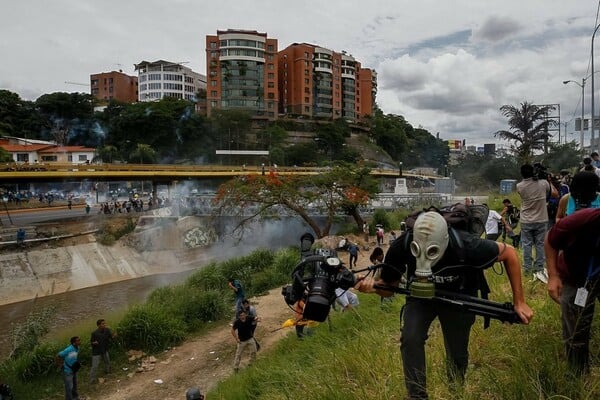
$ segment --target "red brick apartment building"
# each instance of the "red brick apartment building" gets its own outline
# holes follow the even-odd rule
[[[138,77],[125,74],[121,71],[113,71],[109,72],[94,74],[90,75],[91,93],[95,98],[103,102],[107,102],[112,99],[125,103],[132,103],[138,101]]]
[[[214,109],[242,109],[250,112],[253,117],[265,117],[271,119],[277,119],[279,98],[278,94],[277,53],[277,39],[268,38],[267,34],[251,30],[241,30],[230,29],[217,31],[217,35],[206,35],[207,82],[207,115],[210,116]]]
[[[295,43],[278,52],[276,39],[268,38],[267,34],[255,31],[228,29],[206,37],[207,83],[207,115],[216,109],[242,109],[250,111],[253,115],[276,119],[280,115],[302,116],[331,119],[344,118],[353,123],[366,116],[372,115],[377,91],[377,73],[373,70],[361,67],[361,63],[344,51],[340,53],[307,43]]]
[[[377,87],[376,73],[370,69],[362,68],[360,63],[355,58],[344,51],[340,53],[314,45],[305,43],[295,43],[279,52],[279,72],[280,113],[287,114],[336,119],[344,118],[350,121],[356,121],[363,117],[372,115]]]

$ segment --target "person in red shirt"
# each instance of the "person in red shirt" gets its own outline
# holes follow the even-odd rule
[[[545,249],[548,272],[548,292],[551,298],[561,305],[561,315],[563,331],[563,337],[569,365],[576,375],[588,374],[590,369],[589,360],[589,350],[590,334],[594,311],[595,302],[600,299],[600,209],[593,209],[589,208],[580,210],[558,221],[548,233],[545,240]]]

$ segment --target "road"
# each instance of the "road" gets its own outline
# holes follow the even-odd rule
[[[84,206],[74,206],[69,210],[65,205],[56,207],[13,210],[0,209],[0,216],[1,226],[7,227],[14,226],[22,226],[31,225],[37,223],[51,221],[60,219],[81,217],[86,215],[85,208]],[[89,215],[93,215],[97,213],[97,208],[92,207]]]

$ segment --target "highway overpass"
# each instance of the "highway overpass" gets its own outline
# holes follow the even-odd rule
[[[276,173],[283,176],[288,175],[317,175],[327,171],[327,167],[288,167],[250,166],[196,165],[135,164],[74,164],[42,163],[28,164],[9,163],[0,165],[0,182],[13,183],[72,181],[76,182],[85,180],[96,181],[151,181],[157,183],[168,184],[175,181],[223,178],[227,179],[250,174],[263,174]],[[398,169],[388,169],[374,168],[370,174],[378,177],[387,178],[398,177],[399,173]],[[441,178],[441,176],[431,176],[407,173],[403,173],[403,177],[410,179],[430,179]]]

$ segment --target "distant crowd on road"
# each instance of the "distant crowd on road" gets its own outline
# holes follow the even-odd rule
[[[131,197],[127,200],[122,202],[114,201],[105,202],[100,204],[99,214],[115,214],[135,212],[141,212],[157,208],[167,207],[171,205],[170,199],[163,197],[159,197],[155,199],[151,196],[146,202],[141,198],[135,198]]]

